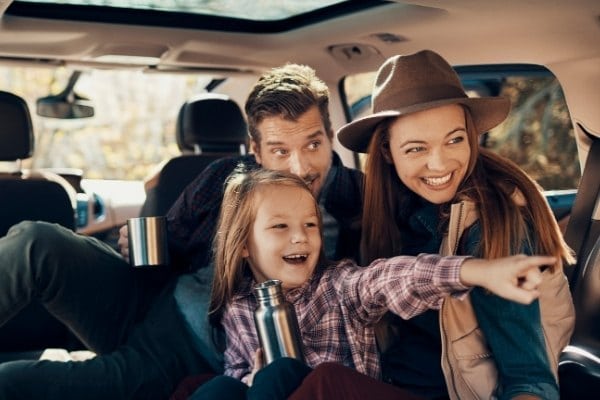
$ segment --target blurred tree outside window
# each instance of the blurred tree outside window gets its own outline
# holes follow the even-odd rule
[[[485,146],[514,161],[519,165],[546,190],[577,189],[581,175],[574,131],[561,87],[555,78],[529,78],[513,77],[505,80],[500,94],[511,99],[512,110],[505,123],[490,131],[484,141]]]
[[[161,161],[180,154],[175,137],[175,123],[179,109],[183,103],[195,94],[203,92],[211,77],[200,75],[181,75],[147,74],[137,70],[92,70],[83,72],[75,87],[76,93],[90,99],[95,109],[95,116],[88,118],[67,120],[41,117],[35,114],[36,99],[60,93],[65,87],[72,72],[64,68],[51,69],[27,67],[0,67],[0,90],[11,92],[24,98],[28,104],[32,118],[35,140],[34,157],[24,161],[24,166],[30,168],[73,168],[82,170],[86,178],[97,179],[142,180]]]

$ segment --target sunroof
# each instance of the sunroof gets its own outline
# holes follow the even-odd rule
[[[393,0],[13,0],[5,11],[5,15],[70,21],[167,27],[171,28],[233,32],[268,33],[278,33],[295,29],[361,10],[393,3]]]
[[[99,6],[119,9],[150,10],[185,13],[190,14],[213,16],[259,21],[274,21],[286,19],[322,9],[337,4],[349,2],[345,0],[19,0],[19,2],[58,4],[82,6]]]

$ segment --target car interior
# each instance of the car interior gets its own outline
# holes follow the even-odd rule
[[[370,111],[370,95],[376,70],[389,57],[431,48],[452,63],[470,96],[502,95],[511,98],[512,110],[506,122],[482,136],[481,144],[517,162],[541,187],[578,262],[565,268],[576,307],[576,327],[569,346],[563,352],[558,372],[562,399],[586,398],[591,393],[600,394],[600,173],[600,2],[593,0],[509,0],[491,3],[474,0],[280,0],[276,1],[128,0],[10,0],[0,3],[0,116],[4,122],[0,134],[0,237],[17,221],[32,219],[57,222],[81,234],[97,237],[115,247],[119,229],[130,217],[165,214],[187,184],[214,158],[247,153],[244,103],[252,85],[263,71],[290,62],[311,65],[330,88],[330,113],[334,129]],[[31,306],[0,328],[0,361],[38,356],[45,347],[80,351],[82,344],[59,322],[53,319],[41,306]],[[363,168],[363,156],[343,148],[334,137],[334,148],[348,167]],[[28,331],[32,338],[16,333]]]

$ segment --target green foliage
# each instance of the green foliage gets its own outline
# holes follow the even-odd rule
[[[503,124],[489,132],[488,136],[485,140],[485,146],[514,161],[518,164],[545,189],[552,190],[577,188],[581,176],[573,127],[560,85],[554,78],[528,78],[516,77],[507,79],[504,83],[501,94],[510,98],[512,106],[511,114]]]

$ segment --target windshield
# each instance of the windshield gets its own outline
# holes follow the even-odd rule
[[[50,94],[57,94],[66,86],[72,71],[64,68],[50,69],[27,67],[0,67],[0,87],[24,98],[29,105],[35,136],[35,147],[33,157],[24,162],[24,167],[37,168],[70,168],[81,169],[87,178],[141,180],[160,162],[181,153],[177,147],[175,135],[175,123],[179,109],[184,102],[195,94],[203,92],[213,77],[205,75],[147,74],[137,70],[100,70],[84,71],[76,85],[75,92],[79,95],[90,99],[94,109],[94,116],[90,118],[70,119],[45,118],[36,115],[36,100]]]

